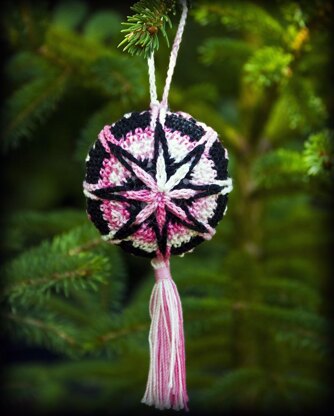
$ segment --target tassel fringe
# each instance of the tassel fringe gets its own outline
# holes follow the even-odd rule
[[[150,301],[150,306],[151,326],[149,335],[150,355],[150,365],[146,391],[141,403],[154,406],[159,409],[167,409],[172,408],[176,410],[184,409],[188,410],[187,402],[188,398],[186,387],[185,354],[185,345],[184,341],[182,307],[177,288],[170,274],[169,262],[165,262],[154,258],[152,265],[155,270],[156,283],[153,289]]]

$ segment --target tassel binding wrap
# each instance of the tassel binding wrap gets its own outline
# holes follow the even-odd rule
[[[155,271],[155,276],[156,282],[151,295],[150,304],[151,327],[149,335],[150,355],[150,366],[146,390],[142,402],[148,405],[153,405],[159,409],[165,409],[172,408],[176,410],[184,409],[189,410],[187,405],[188,399],[186,384],[185,357],[185,345],[184,338],[182,308],[180,298],[175,284],[170,273],[169,261],[153,259],[152,264]]]

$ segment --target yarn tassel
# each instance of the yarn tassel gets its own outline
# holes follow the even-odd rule
[[[182,307],[179,295],[175,284],[171,276],[170,271],[169,262],[164,260],[154,259],[152,265],[155,271],[155,276],[156,282],[151,295],[150,304],[150,308],[151,324],[149,336],[150,354],[150,365],[146,391],[141,402],[148,405],[152,405],[159,409],[167,409],[172,408],[176,410],[184,409],[188,410],[187,402],[188,398],[186,387],[185,356],[185,345],[184,341]]]

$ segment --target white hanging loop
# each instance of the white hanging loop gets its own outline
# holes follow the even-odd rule
[[[157,104],[159,104],[157,96],[156,80],[155,73],[155,67],[154,56],[153,51],[152,53],[148,58],[148,70],[149,76],[150,96],[150,104],[151,106]]]
[[[186,22],[187,15],[188,9],[186,0],[180,0],[183,8],[179,24],[176,35],[174,41],[170,56],[169,66],[166,79],[165,84],[163,95],[161,103],[162,105],[167,107],[168,103],[168,97],[172,79],[181,42]]]
[[[155,71],[154,52],[148,58],[148,71],[149,75],[150,97],[150,105],[152,113],[152,117],[151,128],[154,129],[158,116],[161,124],[164,125],[168,103],[168,97],[178,54],[186,21],[188,11],[187,2],[186,0],[180,0],[182,7],[182,12],[176,35],[174,41],[170,56],[169,64],[165,84],[161,103],[158,99],[156,83]]]

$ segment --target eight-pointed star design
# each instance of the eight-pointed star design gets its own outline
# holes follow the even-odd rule
[[[129,219],[117,232],[112,234],[112,241],[117,242],[126,238],[135,232],[146,220],[151,220],[161,254],[165,255],[167,248],[168,224],[172,217],[185,226],[197,232],[204,238],[211,238],[215,231],[209,224],[205,224],[194,217],[188,208],[192,201],[219,193],[225,194],[229,192],[231,187],[231,179],[221,180],[216,180],[212,183],[198,185],[191,183],[191,175],[194,168],[201,158],[204,151],[208,151],[213,142],[217,140],[217,133],[210,128],[191,151],[179,162],[175,162],[169,155],[168,145],[162,125],[157,121],[154,138],[154,153],[153,160],[146,165],[116,143],[108,141],[109,150],[127,170],[131,172],[131,177],[124,185],[103,187],[97,189],[85,183],[85,195],[90,198],[95,199],[122,201],[141,208],[132,211]]]

